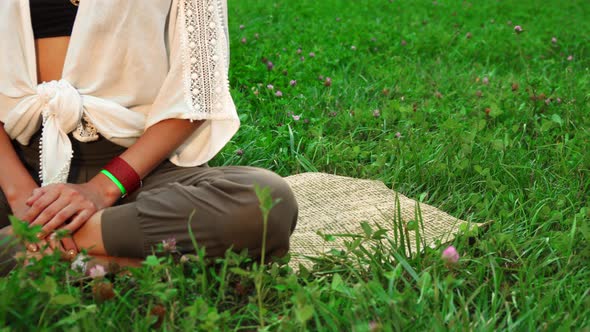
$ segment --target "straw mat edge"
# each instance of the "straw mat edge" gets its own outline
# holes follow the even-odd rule
[[[311,263],[305,256],[315,256],[331,249],[344,249],[344,240],[338,237],[333,241],[326,241],[317,233],[328,234],[363,234],[361,222],[366,221],[375,230],[377,225],[384,229],[391,230],[387,233],[393,238],[392,221],[396,212],[396,192],[388,188],[382,181],[359,179],[322,173],[309,172],[285,177],[294,193],[299,206],[299,215],[296,229],[291,237],[291,265],[295,267],[300,263],[310,267]],[[421,203],[420,208],[423,220],[425,243],[432,247],[438,239],[443,242],[451,241],[461,225],[468,222],[454,217],[434,207]],[[406,222],[415,219],[415,201],[401,194],[397,193],[400,204],[402,220]],[[415,236],[411,231],[410,237],[414,242]],[[416,243],[411,243],[414,251]]]

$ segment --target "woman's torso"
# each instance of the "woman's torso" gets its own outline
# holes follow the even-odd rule
[[[78,2],[71,0],[28,0],[31,19],[35,41],[35,48],[37,71],[37,83],[61,79],[67,51],[73,27],[78,11]]]
[[[41,38],[35,40],[37,71],[37,77],[38,83],[61,79],[63,68],[70,39],[70,36],[61,36],[57,37]]]

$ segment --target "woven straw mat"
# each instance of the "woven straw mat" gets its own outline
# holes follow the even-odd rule
[[[392,221],[396,212],[396,192],[386,187],[384,183],[380,181],[351,178],[323,173],[302,173],[284,178],[292,188],[299,206],[299,215],[296,229],[291,237],[291,266],[297,266],[299,262],[309,267],[311,262],[304,256],[313,256],[332,249],[344,248],[344,239],[336,236],[334,241],[326,241],[317,233],[330,234],[364,234],[360,223],[366,220],[373,230],[377,229],[376,224],[382,228],[389,230],[388,234],[393,239],[393,230]],[[427,245],[433,246],[437,239],[443,242],[451,241],[460,225],[467,222],[453,217],[434,207],[420,203],[420,207],[424,228],[423,236]],[[400,204],[402,220],[406,222],[415,219],[415,201],[397,193]],[[410,240],[415,241],[415,234],[410,230]],[[415,249],[415,243],[411,245]]]

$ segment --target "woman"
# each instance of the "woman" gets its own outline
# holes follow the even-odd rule
[[[41,238],[48,241],[58,228],[68,230],[73,236],[57,245],[71,260],[82,247],[92,256],[140,259],[151,253],[158,243],[173,237],[180,252],[194,251],[188,233],[188,218],[195,211],[191,226],[199,245],[205,246],[207,256],[221,256],[229,248],[248,251],[253,257],[260,254],[262,239],[262,218],[253,184],[271,188],[272,197],[282,201],[269,213],[267,251],[272,256],[285,255],[297,217],[297,205],[289,187],[278,175],[266,170],[250,167],[207,167],[208,163],[238,130],[239,122],[227,81],[229,57],[225,0],[138,0],[116,1],[90,0],[1,0],[0,5],[0,143],[0,226],[5,237],[11,234],[7,215],[11,214],[33,225],[42,225]],[[34,244],[26,247],[33,253],[41,248]]]

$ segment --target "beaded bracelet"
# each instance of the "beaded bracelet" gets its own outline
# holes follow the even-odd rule
[[[129,194],[140,188],[142,184],[141,179],[136,171],[125,161],[119,157],[114,157],[101,171],[101,173],[108,177],[112,181],[117,185],[121,192],[121,197],[124,198]]]

